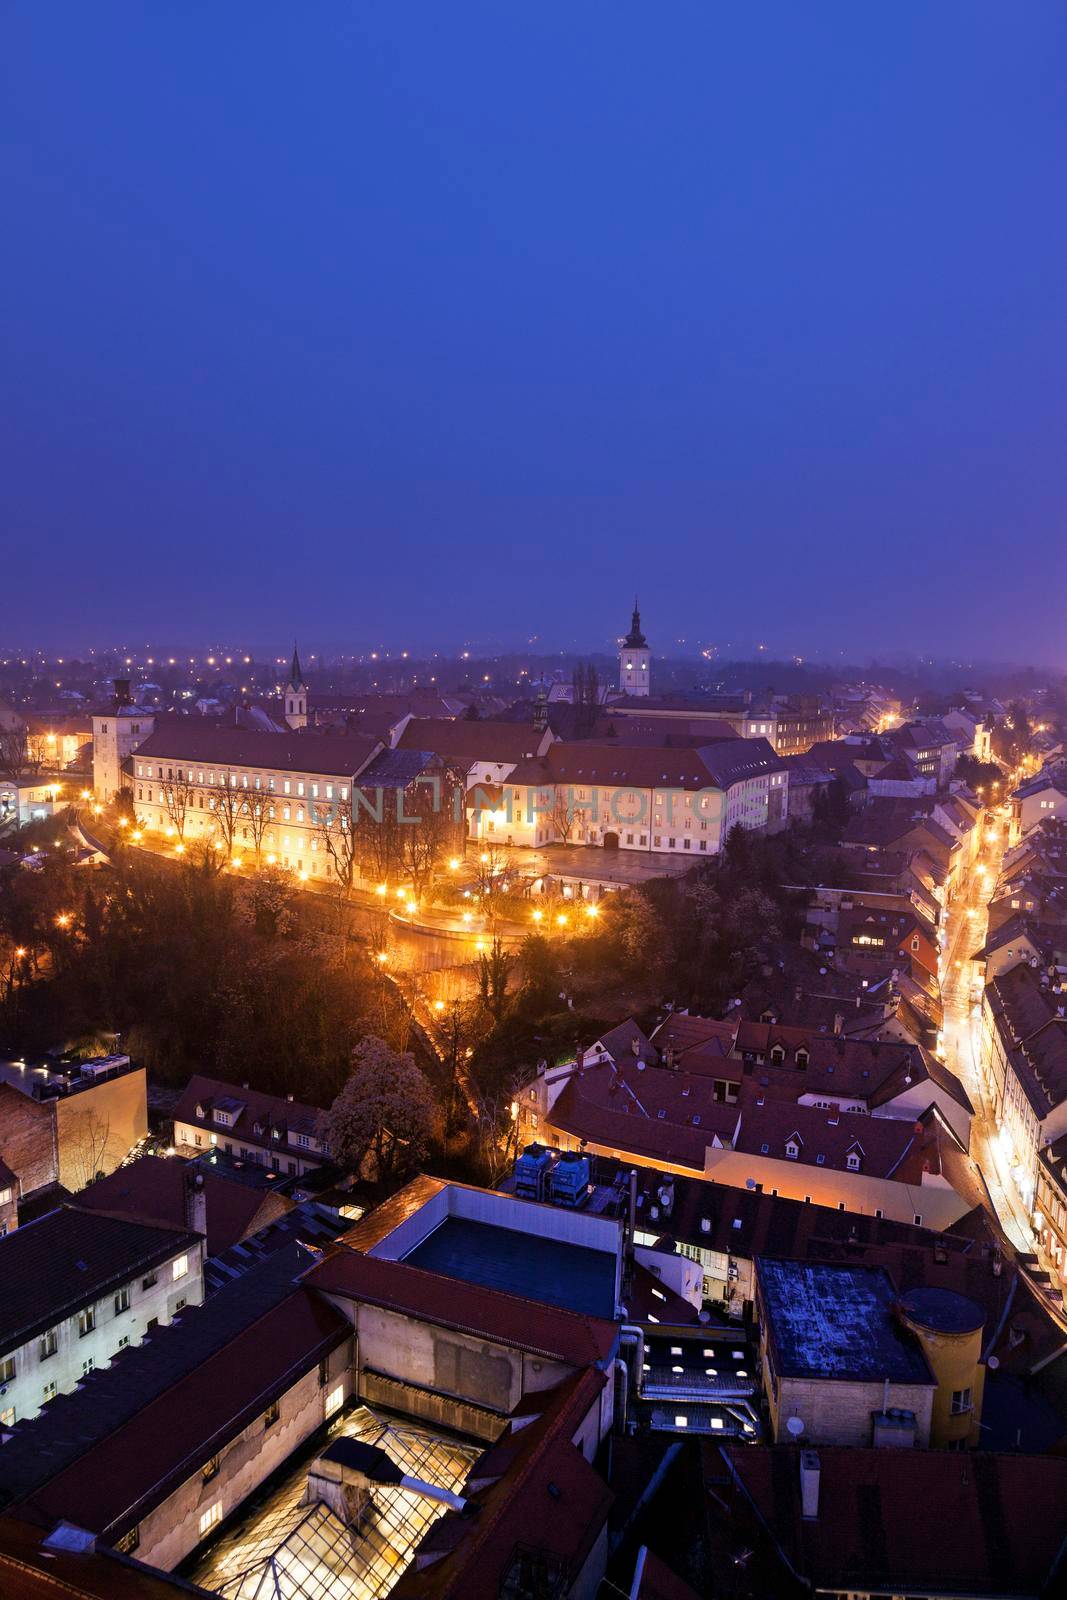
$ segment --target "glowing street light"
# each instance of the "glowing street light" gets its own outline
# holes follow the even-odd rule
[[[442,1012],[445,1008],[445,1002],[441,999],[437,999],[434,1003],[434,1010],[437,1012]]]
[[[585,909],[586,914],[589,918],[594,919],[599,916],[599,907],[594,904],[588,904]]]
[[[381,884],[376,887],[375,894],[380,897],[385,897],[388,891],[386,884]]]
[[[565,913],[558,913],[555,920],[558,926],[563,927],[567,925],[568,919]]]
[[[378,952],[376,957],[377,961],[380,965],[384,965],[388,960],[388,954],[384,949]]]
[[[449,860],[448,864],[449,870],[454,872],[458,870],[460,866],[460,860],[454,857]]]
[[[539,909],[535,909],[532,913],[532,920],[536,923],[540,923],[543,919],[543,912]]]
[[[70,925],[71,919],[70,914],[66,913],[61,913],[56,916],[55,921],[57,926],[62,929],[66,929]]]

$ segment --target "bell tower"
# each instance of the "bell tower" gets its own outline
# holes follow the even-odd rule
[[[308,722],[307,709],[307,692],[303,677],[295,642],[289,680],[284,692],[285,702],[285,719],[288,726],[294,730],[306,727]]]
[[[647,697],[650,692],[650,678],[651,652],[642,631],[636,596],[630,631],[624,640],[619,655],[619,688],[623,694],[638,697]]]

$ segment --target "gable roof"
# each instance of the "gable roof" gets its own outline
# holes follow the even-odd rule
[[[179,1228],[188,1227],[187,1204],[188,1184],[195,1171],[202,1178],[206,1209],[208,1254],[213,1255],[262,1228],[293,1207],[293,1202],[281,1194],[231,1179],[207,1164],[195,1166],[179,1157],[163,1158],[146,1154],[89,1185],[78,1194],[77,1204],[86,1209]]]
[[[352,734],[340,736],[303,732],[259,732],[231,726],[221,727],[191,717],[171,720],[155,729],[135,751],[134,761],[159,759],[176,763],[213,763],[217,766],[243,766],[269,771],[315,774],[352,780],[381,748],[381,741]]]
[[[201,1236],[187,1228],[143,1223],[78,1208],[67,1204],[17,1229],[0,1240],[0,1352],[8,1353],[100,1297],[167,1260],[200,1246]]]
[[[521,722],[414,717],[406,726],[397,743],[397,749],[431,751],[440,757],[472,763],[479,761],[505,763],[535,756],[545,736],[543,731]]]
[[[448,1277],[401,1262],[369,1256],[339,1241],[301,1280],[310,1288],[356,1302],[364,1302],[478,1337],[576,1365],[585,1365],[604,1360],[615,1346],[617,1330],[613,1322],[557,1308],[502,1291]]]
[[[129,1528],[265,1410],[267,1406],[321,1359],[351,1336],[350,1324],[333,1306],[308,1291],[297,1287],[261,1318],[138,1410],[131,1418],[92,1443],[86,1453],[32,1495],[35,1510],[67,1519],[112,1538]]]
[[[174,1110],[173,1121],[208,1127],[213,1126],[211,1119],[215,1103],[236,1117],[229,1129],[248,1142],[271,1145],[270,1128],[277,1128],[282,1136],[280,1141],[273,1141],[273,1147],[284,1148],[289,1131],[315,1135],[322,1112],[320,1108],[261,1091],[196,1074],[189,1080]],[[257,1136],[254,1131],[257,1122],[266,1130]],[[203,1106],[204,1115],[197,1116],[197,1105]]]

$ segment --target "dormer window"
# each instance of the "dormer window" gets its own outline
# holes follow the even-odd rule
[[[785,1153],[787,1158],[793,1160],[798,1159],[799,1153],[799,1147],[794,1137],[790,1138],[785,1145]]]
[[[858,1149],[853,1149],[848,1151],[846,1158],[846,1166],[849,1171],[859,1171],[861,1163],[861,1155]]]
[[[785,1059],[785,1049],[780,1045],[775,1045],[770,1052],[770,1059],[772,1063],[782,1063]]]
[[[262,1136],[264,1131],[263,1123],[258,1122],[254,1122],[254,1132],[256,1136]]]
[[[227,1112],[215,1109],[213,1113],[213,1118],[216,1123],[221,1126],[227,1127],[231,1126],[231,1115]]]
[[[197,1103],[195,1107],[195,1114],[197,1118],[203,1119],[205,1116],[205,1108],[201,1103]]]
[[[804,1067],[808,1065],[810,1057],[808,1050],[802,1047],[796,1051],[795,1058],[797,1066]]]

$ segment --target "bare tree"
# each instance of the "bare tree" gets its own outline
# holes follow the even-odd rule
[[[111,1133],[109,1119],[99,1117],[92,1109],[72,1114],[65,1122],[60,1152],[60,1160],[63,1178],[74,1191],[84,1188],[105,1172]]]
[[[420,778],[403,793],[404,815],[399,831],[403,866],[410,877],[416,897],[420,899],[429,893],[441,862],[456,846],[456,828],[449,799],[438,776],[430,778]]]
[[[403,865],[402,830],[398,818],[395,791],[386,791],[381,788],[366,790],[353,788],[352,821],[356,837],[356,848],[362,876],[386,882],[399,875]]]
[[[246,805],[244,792],[223,781],[208,787],[208,802],[215,832],[228,858],[233,856],[234,847]]]
[[[351,801],[334,806],[317,805],[312,811],[319,839],[329,865],[331,885],[337,900],[339,917],[344,903],[349,897],[359,874],[359,843],[353,817]]]
[[[12,782],[17,784],[38,776],[43,763],[41,757],[32,747],[25,727],[0,727],[0,775]]]
[[[244,830],[247,834],[257,860],[261,859],[268,829],[272,819],[272,809],[264,795],[258,793],[246,795],[243,814]]]
[[[555,785],[552,790],[552,797],[549,813],[554,832],[560,842],[568,843],[574,828],[576,819],[573,790],[570,786]]]
[[[168,780],[163,788],[164,810],[170,825],[180,842],[184,842],[188,810],[195,804],[195,787],[188,778],[182,776],[179,768],[179,777],[173,781]]]

